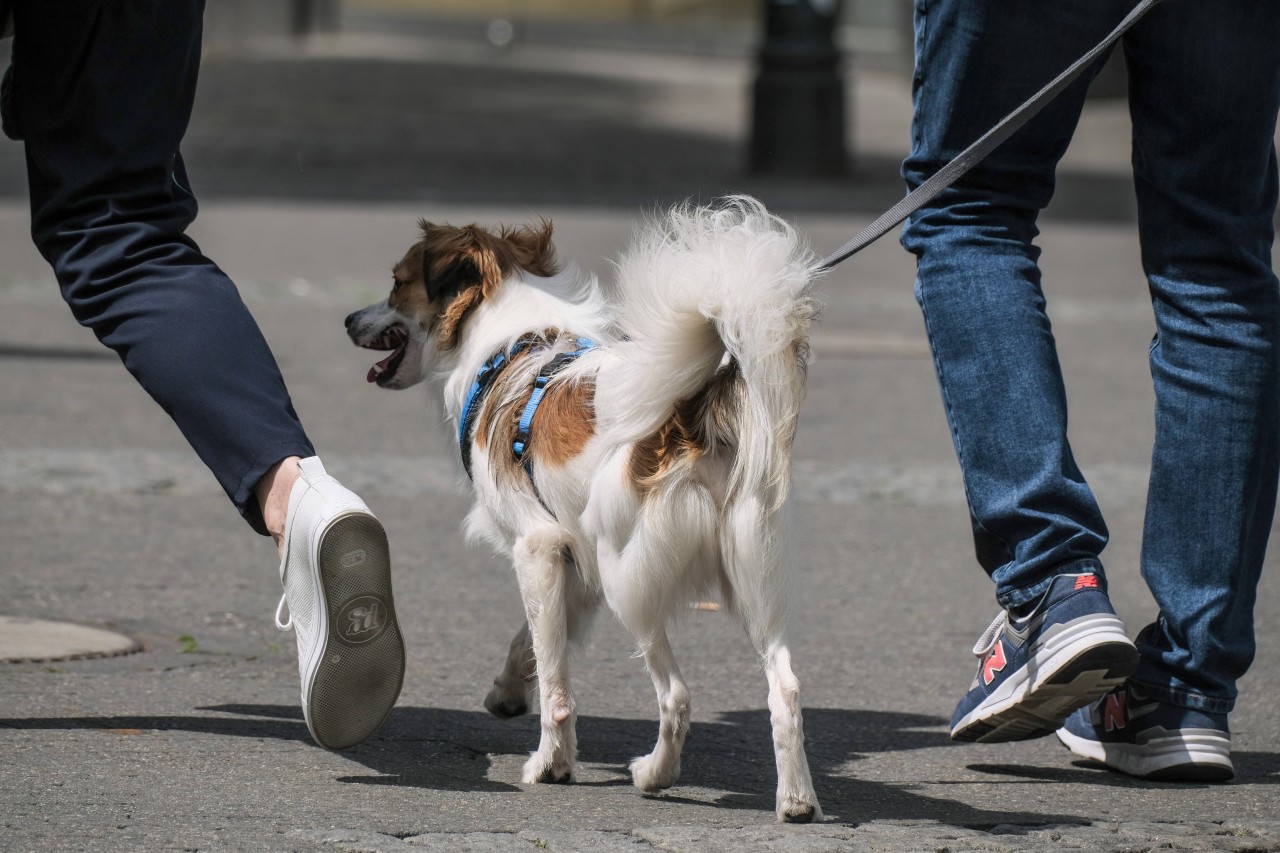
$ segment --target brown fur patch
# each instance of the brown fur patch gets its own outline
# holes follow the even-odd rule
[[[525,395],[503,404],[495,399],[485,406],[477,426],[475,445],[477,451],[484,452],[490,437],[493,443],[487,452],[488,468],[495,482],[503,488],[517,488],[527,478],[512,449],[519,418],[529,396]]]
[[[475,225],[462,226],[438,225],[421,220],[422,239],[410,249],[393,270],[394,284],[389,301],[393,308],[405,315],[415,317],[421,326],[436,333],[438,350],[448,350],[456,346],[460,328],[467,315],[485,299],[491,297],[506,278],[520,269],[541,277],[553,275],[559,270],[551,240],[553,227],[548,220],[514,228],[502,227],[495,233]],[[431,290],[441,286],[445,290],[432,299]]]
[[[508,448],[514,438],[519,415],[532,392],[532,376],[524,366],[533,353],[526,349],[515,355],[490,387],[486,394],[477,418],[473,444],[477,451],[484,452],[491,435],[498,446],[505,444]],[[528,385],[529,389],[513,398],[518,386]],[[510,422],[510,430],[505,430],[506,422]]]
[[[682,405],[664,425],[651,435],[636,442],[632,448],[629,469],[630,478],[644,495],[654,490],[676,466],[692,465],[704,452],[696,427]]]
[[[416,318],[423,328],[428,328],[434,311],[426,291],[422,277],[423,244],[419,243],[414,245],[393,268],[393,288],[387,301],[392,308],[404,315]]]
[[[733,446],[737,438],[733,430],[733,393],[740,378],[736,363],[731,362],[697,395],[678,404],[672,417],[656,431],[633,445],[629,463],[629,476],[643,497],[657,488],[663,480],[677,471],[689,470],[713,445]]]
[[[588,379],[573,382],[551,383],[531,423],[531,437],[528,451],[539,466],[560,467],[582,452],[588,441],[595,435],[594,382]]]
[[[437,350],[446,351],[456,346],[461,325],[465,317],[482,301],[482,288],[478,286],[466,289],[449,301],[444,309],[434,320]]]
[[[483,453],[492,440],[489,467],[495,480],[507,486],[517,486],[528,477],[512,449],[523,412],[532,395],[534,374],[524,365],[533,354],[527,350],[518,354],[489,390],[477,419],[473,447]],[[594,434],[595,422],[594,399],[594,382],[588,378],[575,382],[550,382],[531,425],[529,446],[526,451],[539,466],[561,466],[580,453]],[[540,337],[544,342],[559,338],[558,330],[549,329]]]
[[[448,302],[437,318],[437,348],[443,351],[455,347],[460,326],[467,315],[484,299],[491,298],[507,277],[519,269],[541,276],[553,275],[558,269],[551,241],[552,227],[550,222],[542,219],[538,226],[502,227],[496,234],[473,224],[461,227],[420,222],[423,233],[422,257],[429,281],[447,280],[461,265],[470,264],[477,279],[454,295],[447,295]]]

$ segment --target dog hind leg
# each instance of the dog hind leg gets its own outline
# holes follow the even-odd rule
[[[799,682],[792,669],[790,652],[786,639],[789,593],[785,568],[785,507],[778,511],[767,511],[758,495],[742,495],[727,514],[723,530],[723,552],[726,576],[734,591],[736,608],[763,662],[769,688],[768,699],[778,777],[776,812],[779,821],[803,823],[822,821],[823,814],[815,793],[804,747],[803,719],[799,698]]]
[[[769,687],[769,705],[779,783],[776,810],[779,821],[804,823],[821,821],[823,817],[813,786],[804,746],[803,720],[799,700],[799,683],[791,668],[789,650],[782,638],[765,654],[765,666]]]
[[[681,769],[681,753],[690,724],[690,698],[688,689],[674,658],[665,629],[660,628],[645,646],[644,657],[657,693],[660,717],[658,741],[650,754],[634,759],[630,764],[634,785],[639,789],[650,792],[671,787],[679,777]]]
[[[530,710],[537,688],[537,667],[529,625],[526,619],[511,642],[506,660],[484,701],[487,711],[501,719],[508,719],[525,714]],[[575,572],[566,571],[566,581],[568,589],[566,597],[568,641],[573,645],[582,643],[588,633],[600,601],[599,592],[588,587]]]
[[[686,482],[682,485],[670,483],[652,497],[648,511],[639,511],[622,547],[618,536],[602,534],[596,538],[598,570],[605,598],[638,645],[654,684],[659,708],[659,736],[652,753],[634,759],[630,766],[636,788],[651,792],[674,785],[681,771],[681,753],[690,723],[690,694],[671,650],[666,627],[675,609],[685,603],[689,594],[713,576],[716,511],[714,501],[705,488]]]
[[[536,674],[536,661],[529,624],[525,621],[511,642],[502,670],[494,680],[493,686],[484,700],[484,707],[497,718],[506,719],[522,715],[529,711],[533,692],[537,689]]]
[[[515,543],[514,564],[525,607],[536,665],[541,721],[541,737],[539,745],[524,765],[522,781],[527,784],[543,782],[565,783],[573,781],[576,757],[575,704],[571,693],[568,674],[568,599],[572,566],[566,558],[567,537],[559,528],[547,527],[524,534]]]

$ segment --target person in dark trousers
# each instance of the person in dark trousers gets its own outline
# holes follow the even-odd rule
[[[1037,264],[1037,217],[1053,196],[1055,169],[1077,125],[1090,79],[1081,79],[951,189],[909,219],[901,240],[918,259],[917,290],[966,490],[978,560],[994,582],[1001,612],[975,648],[979,669],[952,717],[952,736],[963,741],[1010,741],[1056,733],[1072,751],[1123,772],[1151,779],[1221,781],[1233,776],[1228,721],[1240,679],[1254,658],[1254,599],[1275,507],[1280,450],[1280,296],[1271,260],[1278,187],[1274,140],[1280,99],[1280,5],[1272,0],[1163,0],[1123,39],[1133,131],[1132,158],[1142,256],[1158,331],[1149,351],[1155,394],[1155,436],[1140,567],[1159,612],[1132,643],[1108,601],[1101,554],[1109,533],[1068,443],[1066,399]],[[903,175],[916,186],[1105,35],[1132,8],[1133,0],[1071,0],[1027,6],[1006,0],[916,0],[913,145]]]
[[[2,100],[4,133],[25,143],[34,243],[53,268],[63,296],[76,318],[119,355],[129,372],[168,413],[251,527],[277,541],[284,592],[276,623],[297,633],[304,714],[315,741],[328,748],[345,748],[366,739],[382,724],[400,692],[405,654],[393,607],[388,546],[383,529],[362,501],[326,473],[296,415],[274,357],[232,282],[185,233],[198,211],[179,149],[191,114],[199,69],[203,0],[12,0],[12,62],[5,75]]]

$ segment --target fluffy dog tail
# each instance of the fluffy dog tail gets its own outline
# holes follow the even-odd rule
[[[667,423],[677,408],[698,400],[699,431],[712,441],[737,446],[730,493],[745,487],[764,490],[775,509],[785,500],[789,479],[789,453],[804,387],[808,327],[818,308],[811,294],[817,260],[792,227],[751,197],[735,196],[709,206],[680,205],[642,229],[633,246],[619,262],[619,331],[625,342],[616,350],[621,357],[597,389],[597,412],[624,441],[645,438]]]

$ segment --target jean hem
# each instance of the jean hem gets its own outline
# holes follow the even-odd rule
[[[1141,670],[1131,678],[1131,682],[1139,686],[1144,693],[1161,702],[1181,707],[1212,714],[1229,714],[1234,708],[1236,698],[1225,698],[1209,696],[1201,692],[1179,685],[1152,681],[1145,678]]]
[[[1058,564],[1051,568],[1047,574],[1030,586],[1010,589],[997,593],[997,602],[1007,611],[1035,600],[1044,594],[1055,579],[1060,575],[1092,572],[1099,577],[1101,591],[1105,593],[1107,588],[1104,570],[1099,560],[1091,557],[1085,557]]]

